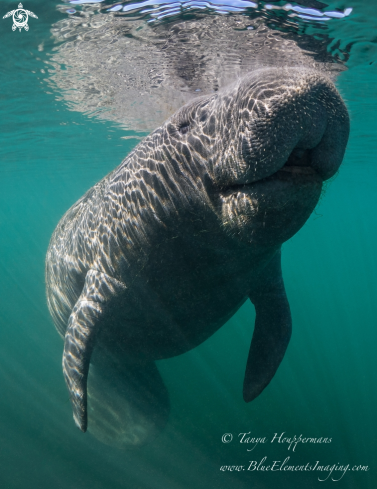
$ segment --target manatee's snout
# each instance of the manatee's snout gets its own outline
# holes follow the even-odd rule
[[[272,175],[285,166],[294,174],[293,166],[313,168],[323,180],[330,178],[336,173],[342,161],[349,135],[349,119],[346,107],[333,83],[320,73],[302,68],[274,68],[259,70],[245,77],[238,86],[232,115],[237,130],[230,136],[231,144],[224,150],[225,156],[216,166],[214,173],[218,183],[224,187],[256,182]],[[229,137],[223,136],[224,141],[229,141]]]
[[[262,69],[244,78],[238,86],[233,109],[234,131],[228,139],[232,142],[224,150],[224,156],[215,167],[214,175],[220,187],[220,199],[223,225],[233,234],[255,245],[277,246],[293,236],[304,224],[318,203],[323,181],[332,177],[337,171],[342,161],[349,135],[349,118],[347,110],[333,83],[321,74],[303,68],[286,68],[282,69]]]

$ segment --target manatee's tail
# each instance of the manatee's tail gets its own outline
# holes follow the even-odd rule
[[[138,362],[128,360],[123,350],[114,343],[113,347],[95,349],[93,368],[89,377],[89,410],[87,406],[87,387],[89,367],[97,333],[101,326],[108,321],[107,314],[109,303],[127,288],[124,285],[103,273],[90,270],[87,274],[83,290],[70,316],[65,337],[63,360],[63,373],[70,393],[75,423],[84,433],[87,429],[89,412],[89,431],[103,442],[121,448],[125,448],[143,444],[148,441],[160,431],[166,423],[169,412],[169,401],[166,388],[154,362]]]
[[[94,353],[88,381],[88,431],[105,444],[124,449],[140,446],[153,439],[164,427],[168,419],[170,409],[168,393],[156,366],[154,362],[142,363],[133,363],[117,356],[115,352],[104,352],[96,349]]]

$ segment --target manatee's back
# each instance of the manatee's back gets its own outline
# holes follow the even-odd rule
[[[46,264],[45,271],[47,300],[48,306],[58,332],[64,337],[68,319],[81,293],[86,275],[92,261],[95,245],[95,240],[90,228],[91,219],[99,202],[106,181],[102,180],[92,188],[77,202],[67,211],[58,224],[51,238],[46,257]]]
[[[155,147],[159,145],[159,129],[149,136],[133,150],[121,164],[95,185],[77,202],[67,211],[58,224],[51,238],[46,258],[46,266],[45,270],[47,299],[49,310],[59,333],[64,337],[69,317],[83,289],[85,278],[90,268],[102,267],[110,276],[114,273],[112,259],[116,260],[106,245],[107,241],[106,237],[110,235],[117,236],[117,225],[121,226],[120,234],[124,236],[127,232],[127,221],[133,220],[136,228],[142,233],[143,227],[141,216],[145,217],[149,221],[144,205],[148,198],[148,187],[139,188],[139,183],[142,179],[143,171],[139,174],[139,170],[148,165],[148,157],[155,154]],[[128,215],[124,223],[114,217],[119,213]],[[134,236],[129,242],[137,240],[141,236]],[[139,204],[145,211],[139,213]]]
[[[114,236],[115,228],[109,225],[115,211],[124,217],[132,216],[132,206],[126,197],[122,207],[119,203],[125,194],[131,198],[132,189],[138,189],[137,163],[130,154],[122,164],[86,193],[61,219],[51,238],[46,258],[46,282],[48,306],[58,332],[65,338],[63,358],[63,371],[72,403],[75,422],[82,431],[86,431],[89,418],[89,428],[92,434],[103,443],[123,449],[141,446],[154,438],[165,427],[169,414],[170,406],[168,393],[154,361],[138,362],[126,357],[122,348],[118,348],[118,341],[96,344],[92,362],[91,353],[92,332],[87,327],[86,312],[101,310],[85,306],[93,300],[85,295],[85,278],[92,275],[89,270],[107,277],[111,285],[120,284],[106,267],[114,257],[105,245],[108,235]],[[149,155],[143,144],[137,151],[142,155]],[[84,328],[79,331],[77,317],[83,320]],[[141,215],[137,206],[133,201],[135,214]],[[129,243],[127,236],[121,228],[121,235]],[[80,311],[77,315],[71,311]],[[121,285],[121,292],[126,288]]]

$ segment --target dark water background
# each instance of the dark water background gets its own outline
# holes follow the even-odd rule
[[[86,190],[121,161],[139,140],[122,138],[126,133],[113,123],[98,121],[69,110],[45,85],[43,55],[38,49],[43,41],[47,50],[50,42],[49,26],[63,17],[52,2],[30,1],[26,6],[40,17],[29,21],[30,32],[11,32],[11,20],[1,20],[1,75],[0,258],[0,489],[85,489],[124,488],[137,489],[256,488],[261,489],[335,486],[345,488],[372,489],[377,487],[376,359],[377,195],[377,63],[375,6],[355,1],[353,16],[329,30],[345,43],[353,41],[348,71],[340,76],[337,83],[351,113],[351,135],[343,166],[304,228],[283,247],[283,269],[293,317],[293,337],[285,358],[270,387],[250,405],[242,401],[243,376],[255,316],[251,304],[247,304],[217,333],[194,351],[158,364],[171,396],[172,413],[167,429],[151,446],[132,452],[124,452],[102,445],[88,433],[83,435],[72,422],[70,404],[61,371],[62,343],[47,312],[44,287],[44,260],[49,239],[60,217]],[[294,465],[312,463],[369,466],[369,472],[347,472],[339,482],[317,480],[328,473],[255,472],[227,473],[219,471],[222,465],[248,465],[251,460],[259,461],[266,455],[269,462],[289,457]],[[271,440],[274,434],[332,438],[331,444],[297,446],[295,453],[279,443],[268,443],[249,452],[236,439],[241,431]],[[14,7],[15,2],[1,1],[1,16]],[[233,433],[235,440],[227,445],[220,442],[223,433]],[[336,1],[334,7],[343,8],[351,6]],[[342,474],[334,471],[333,476],[337,480]]]

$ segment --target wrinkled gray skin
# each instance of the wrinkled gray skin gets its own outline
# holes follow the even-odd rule
[[[319,73],[302,68],[256,70],[223,91],[190,102],[141,142],[117,168],[86,193],[62,218],[51,239],[46,262],[46,274],[48,305],[58,331],[64,338],[63,372],[71,397],[75,422],[82,431],[86,431],[89,411],[89,430],[102,441],[123,448],[145,443],[164,427],[169,413],[169,397],[154,361],[181,354],[199,345],[217,331],[249,298],[256,308],[256,321],[244,378],[243,397],[248,402],[256,398],[271,381],[285,353],[291,334],[291,318],[281,271],[281,245],[301,228],[317,204],[324,181],[336,173],[342,161],[349,133],[349,120],[346,108],[332,82]],[[89,401],[87,408],[87,382],[90,364]]]

